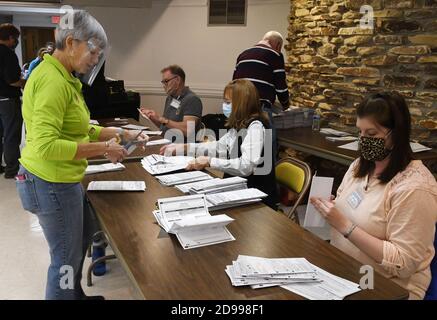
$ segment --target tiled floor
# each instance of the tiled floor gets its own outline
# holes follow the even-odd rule
[[[0,174],[0,300],[14,300],[18,299],[33,300],[44,299],[46,275],[49,262],[49,254],[47,244],[43,235],[36,217],[22,209],[21,204],[15,189],[15,184],[13,180],[7,180]],[[108,271],[104,277],[93,277],[94,285],[90,288],[86,287],[86,271],[84,273],[83,288],[87,295],[102,295],[109,299],[135,299],[139,297],[137,292],[133,287],[126,274],[117,260],[112,260],[107,263]],[[84,272],[91,260],[87,257],[84,268]]]

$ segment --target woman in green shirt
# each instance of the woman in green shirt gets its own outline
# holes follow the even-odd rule
[[[47,55],[27,83],[23,98],[23,116],[27,131],[25,147],[22,152],[20,171],[16,178],[17,187],[24,209],[37,215],[50,249],[51,262],[48,272],[46,299],[82,299],[86,298],[80,285],[81,274],[85,253],[95,229],[95,223],[84,200],[85,195],[80,183],[87,167],[87,158],[105,155],[113,164],[122,161],[127,154],[125,148],[116,142],[118,136],[127,142],[133,140],[139,132],[127,131],[117,128],[105,128],[89,125],[90,113],[84,101],[81,82],[71,74],[86,74],[98,64],[107,45],[107,38],[104,30],[97,20],[84,11],[74,11],[73,28],[57,28],[55,36],[56,40],[56,49],[52,56]],[[141,135],[139,140],[147,140],[147,136]]]

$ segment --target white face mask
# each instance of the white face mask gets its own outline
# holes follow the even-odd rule
[[[232,103],[228,103],[224,102],[223,105],[223,114],[228,118],[229,118],[232,112]]]

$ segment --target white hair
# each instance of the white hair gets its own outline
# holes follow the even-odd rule
[[[91,15],[87,12],[83,10],[74,10],[73,14],[73,23],[72,28],[68,28],[62,27],[60,23],[56,28],[55,37],[55,41],[56,49],[62,50],[65,49],[65,41],[68,36],[72,36],[74,40],[87,41],[92,39],[97,42],[98,47],[103,50],[108,46],[108,40],[106,34],[103,28],[99,22]]]
[[[266,33],[263,38],[264,41],[267,41],[272,45],[280,44],[282,47],[282,45],[284,41],[283,37],[280,32],[274,31],[270,31]]]

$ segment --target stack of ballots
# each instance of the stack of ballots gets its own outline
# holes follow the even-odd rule
[[[187,196],[158,199],[159,210],[153,212],[154,216],[158,223],[166,232],[175,234],[184,249],[189,249],[236,240],[225,226],[234,220],[225,214],[211,216],[208,210],[205,195],[192,195]]]
[[[215,180],[211,176],[204,172],[200,171],[194,171],[190,172],[175,173],[166,175],[156,176],[157,180],[162,184],[166,186],[172,186],[190,184],[197,183],[200,181],[202,182],[206,180],[208,181]]]
[[[210,211],[218,210],[250,204],[262,201],[262,197],[263,198],[267,197],[267,194],[255,188],[248,188],[250,189],[245,189],[223,192],[219,193],[207,194],[206,197],[207,204]]]
[[[125,169],[125,167],[124,165],[120,163],[115,164],[109,163],[105,163],[107,164],[95,165],[88,165],[85,172],[86,175],[98,173],[110,172],[117,171],[121,171]]]
[[[233,286],[251,286],[251,288],[256,289],[279,286],[311,300],[341,300],[350,295],[360,291],[359,285],[352,282],[329,273],[322,269],[312,264],[304,258],[276,258],[272,259],[241,255],[231,265],[226,267],[225,271],[230,279]]]
[[[141,160],[142,165],[145,170],[152,175],[164,174],[181,170],[185,169],[188,165],[188,163],[195,159],[193,157],[179,156],[168,157],[155,154],[153,154],[146,157]]]
[[[311,127],[313,119],[314,113],[314,109],[306,108],[290,107],[290,108],[277,114],[273,114],[273,121],[275,128],[280,129],[285,129],[305,127]]]
[[[207,194],[218,193],[243,189],[247,189],[247,179],[240,177],[231,177],[223,179],[218,178],[196,182],[189,183],[176,186],[177,189],[186,194]]]

